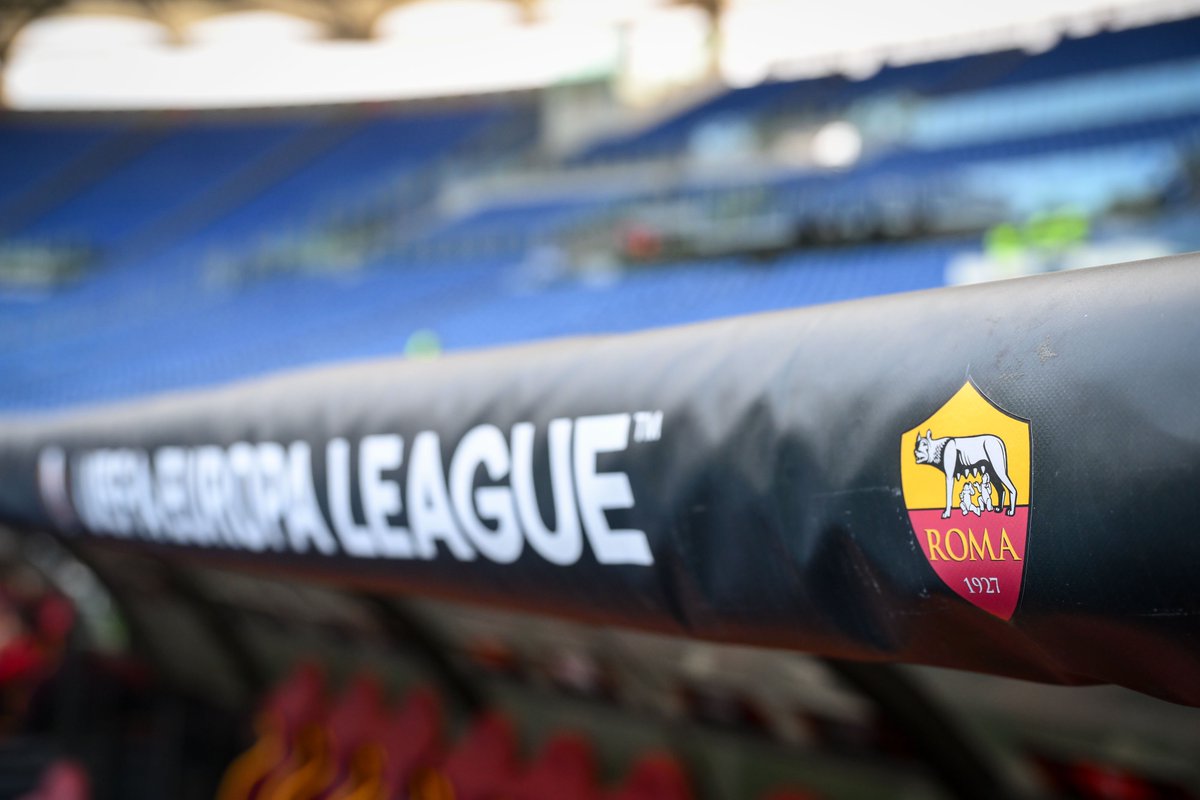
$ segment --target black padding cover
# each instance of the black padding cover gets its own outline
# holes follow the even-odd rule
[[[0,516],[17,528],[49,528],[100,545],[149,548],[178,557],[321,576],[346,583],[441,595],[714,639],[782,646],[837,657],[924,663],[1066,683],[1110,682],[1190,705],[1200,701],[1200,257],[1183,257],[961,288],[938,290],[622,336],[574,339],[418,361],[388,360],[324,367],[228,386],[58,415],[0,420]],[[979,607],[938,576],[909,517],[900,468],[915,450],[907,435],[969,383],[996,408],[1028,423],[1032,461],[1026,465],[1028,526],[1017,605],[1009,620]],[[947,525],[1004,526],[1004,511],[960,511],[957,498]],[[544,529],[530,533],[529,480]],[[916,476],[940,481],[946,470],[923,464]],[[935,438],[989,433],[982,429],[933,431]],[[961,465],[977,477],[996,465]]]

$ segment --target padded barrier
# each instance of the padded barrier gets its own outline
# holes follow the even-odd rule
[[[1200,259],[1190,256],[953,289],[938,290],[621,336],[574,339],[418,361],[388,360],[331,366],[107,407],[0,421],[0,517],[19,529],[51,528],[88,546],[148,548],[178,558],[327,578],[348,585],[429,594],[707,638],[792,648],[839,658],[925,663],[1062,683],[1111,682],[1186,704],[1200,703]]]

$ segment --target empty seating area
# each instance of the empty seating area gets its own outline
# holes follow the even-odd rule
[[[883,67],[878,73],[859,81],[840,76],[774,82],[726,92],[649,129],[598,143],[576,156],[580,162],[632,159],[677,151],[686,146],[689,136],[704,122],[735,116],[760,121],[773,116],[813,114],[846,109],[865,99],[897,93],[922,97],[964,96],[978,90],[1029,87],[1095,72],[1100,63],[1107,72],[1195,59],[1200,39],[1200,20],[1192,19],[1122,31],[1104,32],[1082,38],[1065,38],[1049,50],[1035,55],[1013,50],[962,57],[934,63]],[[1028,110],[1012,104],[1013,111]],[[993,129],[1002,133],[1002,124]]]
[[[118,125],[81,123],[71,124],[13,119],[4,121],[0,131],[0,220],[6,220],[19,196],[32,187],[39,185],[72,168],[84,154],[110,141],[123,127]]]
[[[302,134],[306,126],[295,123],[260,123],[231,121],[200,121],[179,127],[169,124],[160,131],[144,131],[152,141],[142,152],[23,228],[22,234],[31,238],[65,237],[92,242],[102,248],[118,246],[139,232],[220,184],[221,180],[255,164],[273,149]]]
[[[626,774],[606,788],[592,741],[568,729],[553,733],[528,759],[522,758],[518,729],[501,709],[480,711],[455,740],[449,738],[441,698],[427,687],[414,688],[390,705],[377,677],[360,672],[334,697],[317,666],[303,664],[270,693],[258,714],[258,739],[226,771],[218,796],[220,800],[306,796],[363,798],[407,796],[427,800],[450,797],[474,800],[503,797],[525,800],[684,800],[694,797],[693,781],[680,761],[669,752],[651,750],[632,761]],[[769,800],[808,800],[816,795],[780,788],[769,793]]]
[[[944,285],[962,259],[984,258],[990,229],[1053,214],[1078,215],[1090,246],[1125,237],[1167,251],[1200,247],[1200,234],[1180,221],[1200,207],[1200,98],[1191,82],[1200,63],[1200,20],[1192,19],[1061,42],[1038,55],[1011,50],[881,70],[863,81],[836,76],[729,90],[630,136],[598,142],[556,163],[538,150],[536,99],[525,95],[427,104],[176,115],[7,115],[0,127],[0,253],[70,246],[93,255],[81,270],[64,271],[60,285],[34,290],[0,270],[0,408],[5,412],[34,411],[247,378],[267,372],[344,359],[404,354],[417,339],[437,350],[470,349],[565,335],[614,332]],[[861,157],[834,170],[773,156],[769,139],[842,119],[857,120],[864,139]],[[731,120],[752,127],[764,145],[751,168],[708,172],[687,163],[689,141],[706,126]],[[447,202],[491,178],[522,176],[521,165],[534,164],[561,183],[517,198],[477,190],[469,203]],[[599,191],[588,177],[645,159],[660,165],[663,178]],[[1033,249],[1019,269],[1057,268],[1060,253]],[[1084,89],[1117,85],[1102,110]],[[1096,181],[1088,160],[1103,157],[1113,179]],[[902,99],[905,111],[889,129],[879,115]],[[1005,127],[1007,105],[1021,102],[1023,124]]]

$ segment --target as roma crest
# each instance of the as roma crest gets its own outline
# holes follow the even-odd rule
[[[965,600],[1003,620],[1012,618],[1022,586],[1029,521],[1031,461],[1031,423],[999,409],[969,381],[928,419],[902,435],[900,452],[903,495],[915,536],[930,565],[943,582]]]

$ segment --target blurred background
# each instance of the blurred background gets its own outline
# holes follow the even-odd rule
[[[966,11],[942,1],[914,4],[623,0],[233,1],[175,0],[6,1],[0,20],[4,112],[0,130],[0,409],[49,408],[240,378],[271,370],[344,358],[473,348],[568,334],[621,331],[741,313],[1155,256],[1200,248],[1196,211],[1200,196],[1200,4],[1180,2],[1019,1]]]
[[[372,356],[436,357],[439,353],[576,334],[606,333],[1200,250],[1200,1],[1011,0],[1003,4],[679,0],[2,0],[0,33],[0,412],[41,412],[241,379],[287,368]],[[753,798],[787,785],[800,797],[975,797],[1188,798],[1200,788],[1200,714],[1119,690],[1053,688],[927,669],[896,668],[885,680],[798,655],[707,645],[414,600],[403,601],[203,569],[180,570],[137,554],[73,552],[50,539],[0,535],[0,727],[0,797],[212,798],[224,775],[223,797],[397,797],[410,790],[417,767],[505,777],[561,728],[584,731],[612,797]],[[315,759],[299,733],[312,723],[345,746],[320,762],[370,772],[354,754],[385,689],[398,694],[384,755],[406,766],[385,790],[262,788]],[[569,744],[550,759],[551,789],[519,797],[594,797],[564,789],[587,761]],[[957,716],[968,750],[929,748],[946,730],[921,728],[940,708]],[[407,690],[432,682],[447,708],[446,738]],[[419,797],[491,797],[428,781]],[[395,754],[411,741],[434,742],[407,762]],[[951,761],[975,766],[947,780]]]

